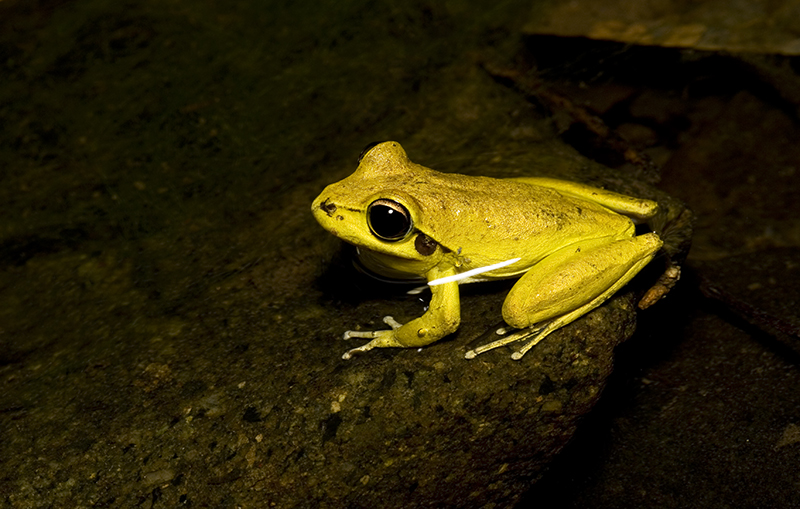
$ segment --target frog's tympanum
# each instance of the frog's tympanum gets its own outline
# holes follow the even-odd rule
[[[657,203],[571,182],[545,178],[500,179],[441,173],[411,162],[398,142],[385,142],[365,149],[354,174],[325,188],[312,204],[312,212],[320,224],[332,234],[356,246],[360,261],[368,270],[393,279],[426,279],[432,292],[429,308],[422,316],[402,325],[388,316],[383,320],[392,327],[388,330],[345,332],[345,338],[371,338],[368,343],[345,353],[343,358],[379,347],[418,347],[430,344],[457,330],[460,322],[459,284],[519,277],[503,303],[502,315],[507,324],[518,331],[467,352],[466,358],[512,342],[528,340],[512,357],[517,360],[547,335],[599,306],[637,274],[653,257],[663,243],[655,233],[635,234],[635,224],[656,215]]]

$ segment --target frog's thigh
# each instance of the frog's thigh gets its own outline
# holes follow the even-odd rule
[[[508,294],[503,307],[503,317],[510,326],[524,328],[543,321],[559,317],[565,318],[560,325],[564,325],[601,304],[623,286],[650,261],[662,244],[657,235],[650,233],[644,235],[616,240],[602,239],[593,239],[574,244],[552,254],[537,264],[521,278]]]
[[[512,179],[519,181],[552,189],[581,198],[585,200],[598,203],[618,213],[640,220],[646,219],[655,215],[658,208],[657,202],[645,199],[641,199],[609,191],[580,183],[549,178],[531,177],[524,177]]]

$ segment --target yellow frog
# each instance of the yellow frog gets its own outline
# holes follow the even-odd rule
[[[344,338],[371,338],[367,344],[348,351],[343,358],[378,347],[420,347],[436,341],[455,331],[461,322],[458,284],[521,277],[504,300],[502,315],[509,327],[521,330],[466,353],[466,359],[508,343],[529,339],[511,358],[518,359],[550,333],[601,305],[644,267],[663,244],[655,232],[636,236],[634,225],[655,215],[658,207],[655,201],[639,199],[576,183],[548,178],[523,178],[501,179],[441,173],[411,162],[399,143],[390,141],[366,148],[353,175],[325,188],[312,204],[313,217],[329,232],[356,247],[362,265],[376,274],[399,279],[426,279],[433,295],[428,310],[420,317],[402,325],[389,316],[384,319],[391,330],[345,331]]]

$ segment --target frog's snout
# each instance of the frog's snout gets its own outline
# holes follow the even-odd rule
[[[312,205],[312,214],[320,225],[334,235],[338,236],[338,233],[334,225],[338,222],[344,220],[343,216],[336,213],[339,211],[339,207],[331,201],[330,195],[323,199],[324,193],[315,199]]]

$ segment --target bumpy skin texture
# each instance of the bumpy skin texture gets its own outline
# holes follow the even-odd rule
[[[468,358],[506,343],[532,338],[513,358],[518,358],[548,334],[602,304],[650,261],[663,244],[655,233],[635,236],[635,223],[656,215],[656,202],[634,198],[575,183],[545,178],[498,179],[441,173],[411,162],[398,142],[384,142],[365,152],[356,171],[349,177],[324,189],[312,204],[312,213],[322,226],[337,237],[358,247],[362,263],[373,272],[392,278],[423,278],[433,283],[430,309],[421,317],[402,325],[387,317],[392,329],[372,332],[347,332],[344,336],[372,338],[371,342],[344,355],[379,347],[415,347],[429,344],[456,330],[460,320],[458,283],[521,277],[506,299],[502,315],[508,324],[524,331],[466,353]],[[377,230],[374,203],[401,229],[389,239]],[[508,265],[437,285],[440,279],[514,260]]]

